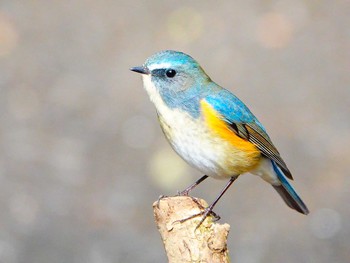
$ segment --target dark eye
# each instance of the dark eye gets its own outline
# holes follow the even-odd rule
[[[168,78],[172,78],[176,75],[176,71],[172,69],[168,69],[167,71],[166,69],[166,75]]]

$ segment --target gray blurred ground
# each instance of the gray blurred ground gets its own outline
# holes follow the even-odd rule
[[[216,208],[223,221],[231,224],[229,247],[234,263],[273,262],[350,262],[350,179],[348,167],[350,160],[350,0],[320,1],[308,0],[236,1],[188,1],[36,0],[0,0],[0,262],[13,263],[71,262],[78,263],[145,262],[166,262],[160,238],[153,222],[151,203],[161,194],[173,194],[200,176],[175,155],[165,141],[157,123],[154,109],[142,87],[140,76],[128,71],[129,67],[142,64],[148,56],[161,49],[176,49],[190,54],[200,62],[212,79],[234,92],[246,102],[267,128],[295,177],[294,185],[311,210],[311,214],[305,217],[287,208],[271,187],[252,175],[241,176]],[[225,182],[208,180],[192,194],[212,201]]]

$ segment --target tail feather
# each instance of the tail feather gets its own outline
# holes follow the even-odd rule
[[[308,208],[306,206],[302,200],[298,195],[293,188],[288,182],[284,175],[276,165],[274,162],[272,162],[274,170],[276,173],[281,183],[281,185],[275,186],[277,185],[273,185],[273,186],[288,206],[297,211],[303,214],[307,215],[309,212]]]

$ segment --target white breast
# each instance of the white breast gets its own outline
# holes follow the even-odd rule
[[[221,155],[227,151],[223,148],[228,147],[227,143],[218,138],[214,138],[205,125],[202,125],[202,118],[195,119],[187,113],[180,109],[171,109],[166,106],[159,93],[151,82],[150,77],[144,74],[143,79],[145,88],[149,95],[151,100],[155,105],[157,109],[161,126],[168,140],[174,149],[185,161],[205,174],[213,177],[222,178],[226,178],[232,176],[232,174],[226,174],[220,164],[220,160],[226,159]]]

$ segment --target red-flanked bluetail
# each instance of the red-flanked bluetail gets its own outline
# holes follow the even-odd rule
[[[162,51],[148,58],[142,66],[130,68],[131,70],[142,74],[144,87],[156,108],[160,124],[166,137],[175,151],[189,164],[205,175],[181,193],[186,194],[207,177],[229,180],[226,186],[212,205],[203,212],[204,218],[210,213],[219,199],[238,176],[247,172],[257,175],[274,187],[288,206],[303,214],[308,214],[309,210],[290,184],[287,179],[293,179],[292,175],[277,149],[273,144],[264,127],[241,100],[234,95],[211,80],[198,63],[189,55],[175,51]]]

